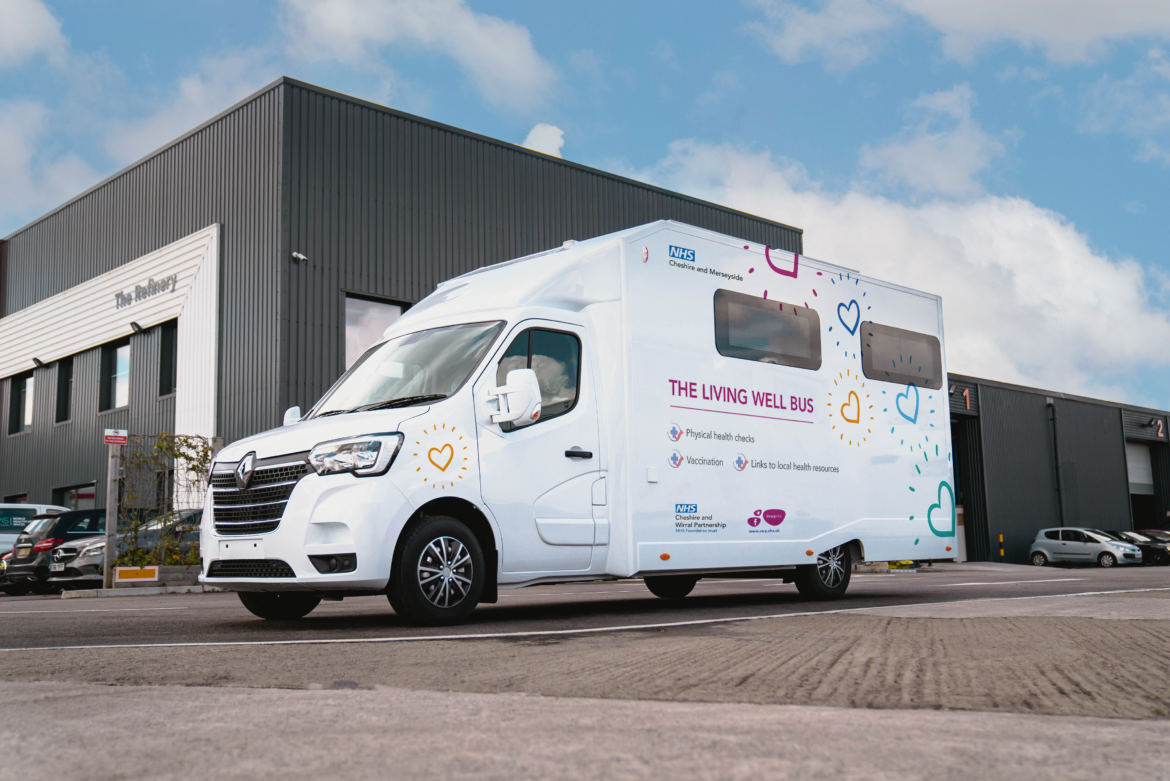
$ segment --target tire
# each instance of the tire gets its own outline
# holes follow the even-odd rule
[[[817,555],[817,564],[797,566],[794,582],[800,594],[806,599],[824,601],[840,599],[845,593],[849,585],[851,574],[851,558],[848,546],[842,545]]]
[[[389,582],[388,599],[392,608],[409,623],[426,626],[450,625],[466,620],[477,606],[485,584],[486,566],[482,548],[475,534],[463,523],[450,517],[428,517],[408,532]]]
[[[1109,568],[1114,566],[1117,562],[1116,558],[1112,553],[1104,552],[1099,555],[1097,560],[1099,565],[1103,568]]]
[[[1036,551],[1031,556],[1031,563],[1036,566],[1041,567],[1046,566],[1048,562],[1047,556],[1042,551]]]
[[[30,588],[25,585],[8,585],[3,589],[9,596],[18,597],[24,596],[30,593]]]
[[[646,586],[653,595],[666,599],[680,599],[686,597],[693,589],[699,579],[697,576],[675,575],[665,575],[661,576],[645,576],[644,581]]]
[[[1163,551],[1154,560],[1155,566],[1165,566],[1170,565],[1170,553]]]
[[[250,613],[267,620],[296,620],[304,617],[314,610],[321,601],[321,597],[313,594],[293,592],[264,593],[256,592],[237,592],[240,600]]]

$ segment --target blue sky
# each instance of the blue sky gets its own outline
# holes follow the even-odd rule
[[[0,236],[17,228],[283,74],[374,101],[804,227],[808,254],[943,296],[951,370],[1108,398],[1170,408],[1170,256],[1166,251],[1170,130],[1170,4],[1133,0],[985,0],[978,4],[936,0],[750,0],[740,3],[551,3],[376,0],[168,3],[4,0],[0,16]]]

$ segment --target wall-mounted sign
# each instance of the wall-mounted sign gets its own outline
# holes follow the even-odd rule
[[[108,445],[124,445],[128,444],[128,430],[106,429],[104,433],[104,443]]]
[[[178,276],[176,273],[161,280],[148,279],[144,284],[135,286],[131,292],[114,292],[116,309],[121,309],[139,301],[167,292],[172,292],[176,289]]]

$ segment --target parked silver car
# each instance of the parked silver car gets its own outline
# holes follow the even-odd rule
[[[1041,529],[1031,546],[1030,559],[1035,566],[1043,566],[1051,562],[1080,562],[1088,564],[1094,563],[1107,568],[1119,563],[1130,564],[1142,564],[1142,554],[1138,547],[1123,541],[1113,539],[1099,530],[1080,527],[1072,528]]]

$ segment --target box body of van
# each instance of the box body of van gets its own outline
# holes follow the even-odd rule
[[[401,578],[437,576],[462,583],[441,545],[404,560],[414,529],[429,518],[447,518],[468,527],[483,555],[481,601],[494,600],[495,588],[608,577],[693,578],[706,574],[812,570],[830,551],[845,554],[843,560],[951,559],[956,528],[940,299],[810,259],[667,220],[489,267],[449,281],[401,317],[308,414],[279,429],[231,444],[217,456],[202,525],[204,581],[241,592],[334,595],[389,592],[393,604]]]

